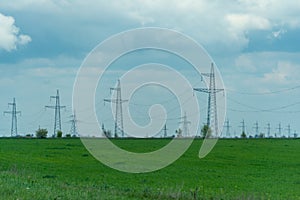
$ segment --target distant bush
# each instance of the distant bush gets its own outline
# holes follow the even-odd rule
[[[208,125],[204,125],[201,130],[201,134],[203,138],[209,137],[208,138],[212,137],[212,130],[211,129]]]
[[[34,134],[27,134],[26,133],[25,138],[33,138],[34,136]]]
[[[66,138],[70,138],[71,136],[71,134],[66,134]]]
[[[48,130],[47,129],[43,129],[39,128],[36,132],[36,137],[39,138],[46,138],[48,133]]]
[[[63,133],[61,132],[63,131],[59,130],[57,132],[57,137],[60,138],[61,138]]]

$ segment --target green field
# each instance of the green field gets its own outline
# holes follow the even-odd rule
[[[196,140],[185,154],[173,164],[159,171],[143,174],[132,174],[120,172],[109,168],[100,163],[91,156],[84,147],[79,139],[0,139],[0,199],[139,199],[300,199],[300,139],[271,139],[219,140],[216,146],[210,154],[203,159],[198,159],[198,153],[202,140]],[[117,145],[125,149],[138,152],[143,152],[159,148],[170,141],[165,139],[125,139],[123,140],[113,140]]]

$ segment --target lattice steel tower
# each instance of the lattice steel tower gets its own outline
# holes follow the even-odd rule
[[[71,123],[70,134],[72,136],[78,136],[77,127],[77,121],[75,112],[74,110],[73,115],[69,116],[71,117],[71,120],[69,122]]]
[[[182,136],[184,137],[188,137],[190,136],[189,132],[188,125],[192,123],[191,122],[187,120],[187,116],[185,111],[183,118],[182,116],[183,121],[179,122],[180,123],[183,125],[183,127],[182,125],[183,131]]]
[[[256,136],[259,136],[259,128],[258,121],[256,121],[253,128],[255,130]]]
[[[279,130],[278,135],[277,137],[281,137],[282,135],[282,130],[281,121],[278,125],[277,131],[278,129],[278,132]]]
[[[271,127],[270,123],[267,123],[267,128],[266,126],[268,137],[268,139],[271,135]]]
[[[111,91],[114,90],[117,92],[116,97],[116,99],[104,99],[105,102],[111,102],[116,104],[115,117],[115,137],[119,137],[120,134],[122,138],[123,137],[124,137],[123,117],[122,107],[122,103],[129,101],[127,100],[122,100],[121,93],[121,84],[119,79],[116,88],[110,88]]]
[[[224,126],[226,129],[226,137],[230,138],[231,137],[230,134],[230,126],[231,128],[230,124],[229,119],[227,119]]]
[[[165,123],[163,130],[163,134],[164,132],[163,137],[166,138],[167,136],[167,129],[168,131],[167,126]]]
[[[57,90],[57,92],[56,96],[50,96],[50,100],[53,99],[55,99],[56,103],[55,106],[45,106],[45,108],[48,108],[55,109],[55,116],[54,127],[53,136],[54,138],[57,133],[57,131],[61,131],[61,115],[60,110],[61,108],[65,108],[65,106],[61,106],[60,103],[59,90]]]
[[[241,125],[239,127],[243,128],[242,129],[242,134],[245,133],[246,135],[246,129],[245,120],[243,119],[241,123],[240,121]]]
[[[214,66],[212,62],[211,66],[211,70],[210,73],[203,73],[200,75],[209,77],[209,88],[194,88],[195,91],[204,92],[209,94],[208,97],[208,103],[207,122],[207,126],[211,129],[213,137],[214,135],[217,136],[218,136],[218,124],[217,105],[217,101],[216,94],[221,91],[224,91],[224,89],[216,89]]]
[[[4,111],[4,114],[10,114],[12,115],[11,128],[11,137],[16,136],[18,136],[17,125],[17,114],[21,114],[21,111],[17,111],[16,105],[15,98],[13,98],[13,102],[12,103],[8,103],[9,106],[12,106],[12,110],[10,111]]]

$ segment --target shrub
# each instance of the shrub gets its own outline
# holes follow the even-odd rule
[[[241,138],[246,138],[247,137],[245,132],[243,132],[242,131]]]
[[[46,138],[48,133],[48,130],[47,129],[43,129],[39,128],[36,132],[36,137],[39,138]]]
[[[57,132],[57,137],[60,138],[61,138],[63,133],[61,132],[63,131],[59,130]]]
[[[201,130],[201,134],[203,138],[209,137],[208,138],[212,137],[212,130],[211,129],[208,125],[204,125]]]

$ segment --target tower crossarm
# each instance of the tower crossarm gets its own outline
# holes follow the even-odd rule
[[[224,89],[214,89],[200,88],[194,88],[195,91],[209,93],[213,92],[217,93],[218,92],[224,91]]]
[[[128,102],[128,100],[124,100],[110,99],[104,99],[104,102],[108,102],[115,103],[119,102],[123,103]]]

